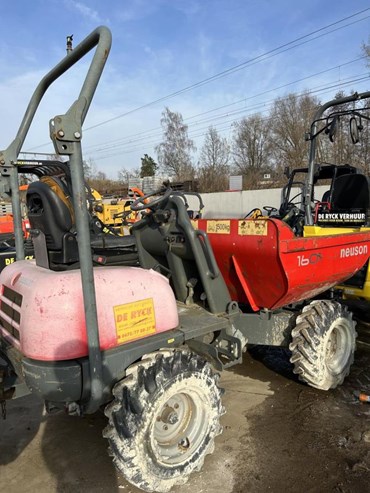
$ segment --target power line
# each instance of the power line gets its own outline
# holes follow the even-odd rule
[[[368,8],[334,22],[300,37],[246,61],[232,67],[207,78],[167,95],[111,118],[88,127],[85,131],[93,129],[111,122],[124,117],[158,103],[174,97],[204,85],[225,76],[240,70],[246,67],[267,59],[307,43],[336,31],[357,23],[370,17],[368,16],[321,34],[317,36],[313,36],[316,34],[326,30],[345,21],[360,15],[370,10],[370,8]]]
[[[96,154],[114,149],[120,148],[143,141],[145,141],[146,146],[152,143],[152,139],[162,136],[162,132],[159,126],[159,130],[157,133],[156,128],[154,133],[145,135],[138,133],[138,137],[134,138],[121,140],[110,143],[101,144],[101,148],[86,148],[84,152],[92,152]],[[271,106],[275,100],[271,100],[263,101],[251,106],[240,109],[236,109],[230,112],[222,113],[215,115],[211,117],[202,119],[189,125],[188,128],[194,126],[200,125],[208,122],[208,127],[210,122],[213,122],[226,117],[234,116],[241,113],[246,114],[248,111],[257,109],[261,107]],[[324,86],[324,89],[320,86],[305,92],[310,92],[311,94],[325,90],[337,88],[365,80],[368,80],[369,75],[360,74],[351,78],[344,79],[339,83],[332,84]],[[184,120],[186,121],[193,117],[191,117]],[[159,142],[157,138],[155,142]],[[204,112],[206,115],[208,112]],[[199,116],[203,114],[198,114]]]
[[[232,103],[208,110],[204,112],[193,115],[184,119],[185,122],[212,112],[242,103],[256,98],[304,81],[331,71],[336,70],[366,58],[365,56],[362,56],[335,66],[287,83],[251,96],[245,97]],[[135,137],[140,137],[139,140],[147,138],[147,134],[152,131],[161,132],[161,126],[148,130],[129,135],[127,137],[104,142],[87,147],[84,150],[92,152],[93,149],[112,144],[124,143],[125,141],[132,142],[130,139],[135,138],[132,140],[136,141]]]
[[[370,10],[370,8],[367,8],[345,17],[327,25],[279,46],[262,54],[227,69],[207,78],[190,85],[184,88],[152,101],[133,109],[84,129],[85,132],[124,117],[151,106],[189,91],[236,72],[250,66],[292,49],[339,30],[364,20],[370,17],[370,15],[331,30],[323,32],[348,20],[361,15]],[[49,144],[49,142],[33,147],[28,150],[34,150]]]
[[[369,80],[369,75],[364,76],[357,79],[352,79],[346,82],[342,82],[319,89],[308,91],[311,94],[324,94],[330,92],[334,89],[342,88],[351,84],[354,82],[363,82]],[[239,110],[234,113],[244,113],[244,115],[237,119],[233,119],[226,121],[228,122],[223,121],[220,125],[213,125],[218,131],[230,129],[230,124],[234,123],[241,120],[245,117],[245,110]],[[136,146],[136,147],[123,150],[125,149],[98,158],[96,159],[102,160],[117,156],[118,155],[127,154],[138,151],[144,147],[142,146]],[[194,129],[189,132],[189,136],[193,139],[205,136],[208,130],[209,126],[208,126],[203,129]],[[147,147],[158,143],[157,139],[153,140],[147,141],[145,143],[145,147],[147,150]],[[197,135],[192,135],[191,132],[198,132],[204,130],[206,131]],[[268,104],[272,105],[274,100],[272,100],[271,103],[264,103],[260,105],[265,106]],[[223,125],[227,124],[226,128],[219,128],[219,126]],[[110,149],[103,149],[100,151],[95,152],[104,152]],[[269,110],[267,106],[263,111],[264,112]],[[298,97],[302,97],[306,92],[302,94],[298,95]],[[260,112],[256,113],[251,113],[253,115],[262,113]],[[221,115],[220,118],[225,115]],[[125,144],[129,145],[130,143]],[[247,114],[250,116],[251,114]]]

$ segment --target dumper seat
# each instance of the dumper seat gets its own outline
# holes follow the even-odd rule
[[[332,196],[331,200],[332,204],[332,208],[337,209],[349,210],[356,209],[361,209],[365,210],[369,209],[370,201],[370,195],[369,178],[362,174],[348,174],[337,177],[334,182]]]
[[[329,213],[334,216],[339,212],[339,219],[331,221],[323,220],[330,226],[334,225],[348,227],[355,227],[368,225],[369,218],[370,196],[370,182],[368,177],[359,173],[352,173],[338,176],[333,181],[331,189],[325,192],[321,202],[317,203],[315,209],[315,217],[314,222],[324,226],[321,213]]]
[[[79,257],[78,250],[78,235],[76,231],[75,222],[74,208],[68,186],[64,180],[55,177],[47,176],[29,185],[26,198],[32,238],[35,246],[36,264],[56,270],[67,269],[78,264]],[[91,215],[90,228],[91,244],[93,259],[97,264],[122,265],[137,265],[138,259],[135,240],[132,235],[123,237],[112,234],[97,217]]]

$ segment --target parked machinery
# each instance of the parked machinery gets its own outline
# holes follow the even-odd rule
[[[0,273],[0,399],[4,414],[6,400],[32,392],[45,401],[47,411],[61,409],[73,415],[90,414],[104,406],[108,422],[103,435],[108,439],[114,463],[130,482],[145,491],[166,492],[174,485],[184,483],[192,471],[200,469],[207,454],[213,451],[215,437],[221,432],[220,417],[224,413],[217,371],[241,362],[247,342],[281,344],[290,341],[303,378],[313,386],[327,389],[340,383],[348,371],[353,352],[355,333],[352,317],[339,303],[325,300],[309,304],[305,300],[327,290],[355,273],[367,261],[370,236],[367,230],[339,236],[298,237],[284,220],[272,217],[222,223],[199,220],[195,230],[188,216],[186,194],[166,188],[138,199],[131,205],[132,210],[146,213],[132,227],[133,238],[115,237],[108,232],[92,230],[84,178],[81,142],[82,126],[109,53],[112,36],[107,28],[101,27],[94,31],[42,79],[34,92],[14,141],[0,153],[0,177],[10,186],[14,218],[17,260]],[[59,194],[56,187],[40,179],[29,187],[27,197],[32,236],[35,249],[35,261],[25,261],[18,186],[18,173],[24,172],[17,159],[40,101],[51,84],[96,46],[91,65],[79,95],[68,111],[51,119],[50,134],[57,155],[67,156],[71,187],[69,200]],[[341,255],[348,249],[357,249],[357,255]],[[229,242],[213,241],[216,234],[219,240],[228,237]],[[305,203],[306,216],[310,205]],[[308,190],[312,181],[309,173]]]

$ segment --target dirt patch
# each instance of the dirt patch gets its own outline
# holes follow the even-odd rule
[[[245,355],[244,363],[222,374],[221,384],[227,391],[223,398],[228,413],[221,419],[225,431],[216,440],[215,452],[206,458],[202,471],[192,475],[187,484],[173,489],[173,493],[211,493],[314,492],[321,491],[347,493],[355,491],[367,491],[370,468],[370,404],[360,403],[353,393],[356,389],[370,392],[370,350],[361,349],[357,351],[351,374],[341,388],[327,392],[316,390],[298,382],[292,372],[288,353],[279,349],[258,348]],[[135,493],[139,491],[124,480],[116,471],[107,452],[107,444],[101,433],[107,421],[102,413],[84,418],[73,418],[62,414],[45,416],[40,403],[33,395],[8,404],[8,419],[0,422],[0,476],[7,493],[61,492],[70,493],[120,492]]]
[[[254,464],[252,468],[244,461],[239,461],[234,470],[235,484],[233,493],[276,491],[274,492],[314,492],[321,491],[340,492],[367,491],[370,468],[370,445],[369,441],[370,429],[370,405],[359,402],[354,395],[354,390],[364,390],[370,392],[370,353],[365,350],[358,350],[351,374],[342,387],[334,391],[324,392],[306,386],[298,382],[289,369],[289,355],[278,349],[259,348],[253,354],[256,359],[275,370],[272,378],[258,364],[250,365],[251,369],[256,368],[260,378],[264,376],[271,379],[271,389],[275,392],[273,397],[267,398],[263,403],[248,414],[249,428],[248,433],[244,437],[245,442],[240,451],[240,456],[245,458],[251,443],[254,453]]]

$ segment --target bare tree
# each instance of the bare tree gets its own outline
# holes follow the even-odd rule
[[[369,35],[368,42],[369,43],[363,43],[362,47],[362,51],[365,57],[366,57],[367,65],[368,66],[370,66],[370,37]]]
[[[369,147],[369,126],[366,118],[358,119],[358,123],[361,130],[359,142],[354,146],[350,134],[350,120],[352,115],[345,112],[349,112],[355,107],[353,101],[335,106],[335,113],[343,112],[343,114],[334,119],[333,116],[333,108],[331,107],[325,112],[317,125],[318,132],[321,132],[317,142],[317,153],[316,158],[318,162],[325,163],[330,163],[339,165],[344,164],[351,164],[362,170],[368,171]],[[330,140],[328,137],[328,128],[324,130],[328,123],[335,124],[335,132]],[[346,96],[345,92],[341,91],[335,95],[335,99],[340,99]],[[361,109],[361,104],[358,102],[356,108]]]
[[[118,173],[118,179],[119,181],[127,186],[130,178],[139,178],[141,170],[137,168],[135,169],[128,169],[123,167]]]
[[[83,168],[85,179],[92,179],[96,175],[97,171],[96,165],[93,159],[91,158],[88,159],[83,161]]]
[[[359,142],[354,145],[350,140],[350,145],[352,148],[352,152],[351,159],[347,162],[357,167],[362,170],[365,174],[370,175],[370,121],[364,117],[361,121],[361,130],[359,134]],[[367,111],[367,115],[370,119],[370,111]]]
[[[162,114],[161,123],[163,131],[163,141],[155,149],[158,157],[158,161],[163,171],[171,176],[176,180],[180,181],[194,179],[195,170],[192,162],[191,153],[196,150],[194,143],[188,136],[188,129],[187,125],[183,123],[183,118],[181,114],[177,112],[172,112],[167,106]]]
[[[233,147],[233,154],[236,171],[244,175],[244,180],[245,184],[248,188],[256,186],[260,177],[262,170],[268,168],[270,163],[270,152],[269,129],[268,120],[263,119],[259,113],[245,118],[234,124]]]
[[[335,136],[331,141],[329,138],[325,138],[325,132],[321,137],[318,156],[321,161],[339,164],[349,163],[352,161],[354,152],[354,146],[350,142],[348,117],[344,116],[340,116],[335,122],[336,131],[335,132]],[[345,103],[335,107],[335,112],[351,110],[352,103]],[[340,99],[345,97],[345,93],[341,91],[335,95],[335,99]],[[331,112],[333,112],[332,108],[331,108],[322,116],[329,116]]]
[[[307,163],[308,151],[308,144],[305,140],[305,134],[310,127],[314,115],[319,105],[318,100],[307,93],[302,95],[290,94],[283,98],[278,98],[275,102],[271,114],[271,140],[274,164],[277,171],[281,171],[287,166],[294,168],[304,167]]]
[[[118,172],[118,179],[125,182],[126,181],[127,182],[129,178],[136,178],[140,177],[141,168],[129,168],[131,169],[125,168],[121,168]]]
[[[209,126],[201,152],[198,173],[198,179],[199,187],[201,192],[216,192],[225,190],[227,188],[229,169],[230,147],[226,138],[220,137],[215,128]]]
[[[353,115],[341,115],[337,121],[335,137],[332,143],[326,138],[327,161],[337,164],[351,164],[368,174],[370,162],[369,160],[370,154],[370,129],[369,122],[366,117],[356,119],[360,129],[359,136],[359,143],[353,144],[350,134],[350,120]],[[357,103],[356,108],[365,116],[369,117],[370,113],[365,100],[363,103]],[[336,110],[347,111],[354,109],[354,103],[346,103],[336,107]],[[341,98],[347,96],[342,92],[338,92],[335,98]],[[365,111],[360,111],[362,107]]]

